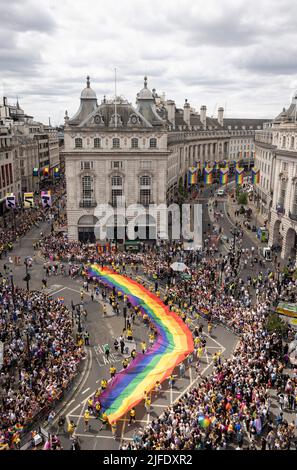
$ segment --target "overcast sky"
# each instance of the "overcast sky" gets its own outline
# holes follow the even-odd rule
[[[136,94],[143,86],[143,75],[148,75],[148,86],[156,89],[159,94],[165,91],[167,99],[174,99],[179,107],[183,106],[185,97],[196,110],[205,104],[209,115],[213,115],[219,106],[225,107],[227,117],[275,117],[290,101],[293,93],[297,88],[297,0],[76,0],[0,0],[0,94],[8,97],[13,104],[18,96],[23,109],[38,120],[47,121],[50,115],[52,124],[62,123],[65,110],[71,115],[78,109],[80,92],[85,86],[85,78],[88,73],[91,78],[91,85],[97,94],[99,104],[104,94],[111,98],[114,92],[114,68],[117,68],[118,92],[134,104]]]

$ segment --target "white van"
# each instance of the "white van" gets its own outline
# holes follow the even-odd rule
[[[217,195],[220,196],[224,196],[226,193],[224,188],[220,188],[219,190],[218,188]]]

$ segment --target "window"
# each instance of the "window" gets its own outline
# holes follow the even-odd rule
[[[112,206],[115,206],[120,205],[121,200],[123,195],[123,193],[122,189],[112,189]]]
[[[93,201],[92,200],[93,188],[93,180],[91,176],[84,176],[82,179],[82,198],[84,203]]]
[[[150,141],[150,148],[156,148],[157,146],[157,139],[155,138],[151,138]]]
[[[93,170],[93,161],[82,161],[81,164],[81,170]]]
[[[113,176],[112,179],[112,186],[122,186],[122,177],[120,176]]]
[[[136,138],[132,138],[131,141],[131,147],[134,148],[138,148],[138,139]]]
[[[95,138],[94,141],[94,148],[100,148],[101,146],[101,139],[99,138]]]
[[[295,145],[295,139],[292,135],[291,140],[291,149],[294,149]]]
[[[144,205],[145,206],[150,204],[150,198],[151,190],[149,189],[140,189],[140,204]]]
[[[151,182],[151,180],[150,176],[145,175],[140,178],[140,185],[143,186],[150,186]]]
[[[288,169],[288,163],[286,162],[282,162],[282,171],[286,172]]]
[[[76,138],[75,141],[75,148],[82,148],[82,139],[80,138]]]
[[[286,138],[287,137],[283,136],[282,143],[282,147],[285,148],[286,146]]]
[[[113,142],[113,148],[120,148],[120,139],[118,138],[114,138],[112,142]]]

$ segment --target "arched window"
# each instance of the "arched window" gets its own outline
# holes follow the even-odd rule
[[[287,137],[283,136],[282,141],[282,147],[285,148],[286,146],[286,138]]]
[[[291,138],[291,149],[294,149],[295,145],[295,139],[293,135]]]
[[[131,147],[134,148],[138,148],[138,139],[136,138],[132,138],[131,141]]]
[[[113,138],[113,148],[120,148],[120,139],[118,138]]]
[[[112,186],[122,186],[122,177],[120,176],[112,176],[111,180]]]
[[[156,148],[157,146],[157,139],[155,138],[151,138],[149,142],[150,142],[150,148]]]
[[[99,138],[95,138],[94,141],[94,148],[100,148],[101,146],[101,139]]]
[[[75,148],[82,148],[82,139],[80,138],[75,138]]]

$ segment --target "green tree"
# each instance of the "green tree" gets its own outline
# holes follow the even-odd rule
[[[266,326],[269,333],[279,333],[284,336],[286,332],[288,327],[286,322],[280,318],[280,317],[277,313],[273,312],[268,315],[267,320]]]
[[[247,205],[248,200],[248,196],[246,192],[241,192],[240,194],[239,192],[238,199],[238,203],[242,205]]]

